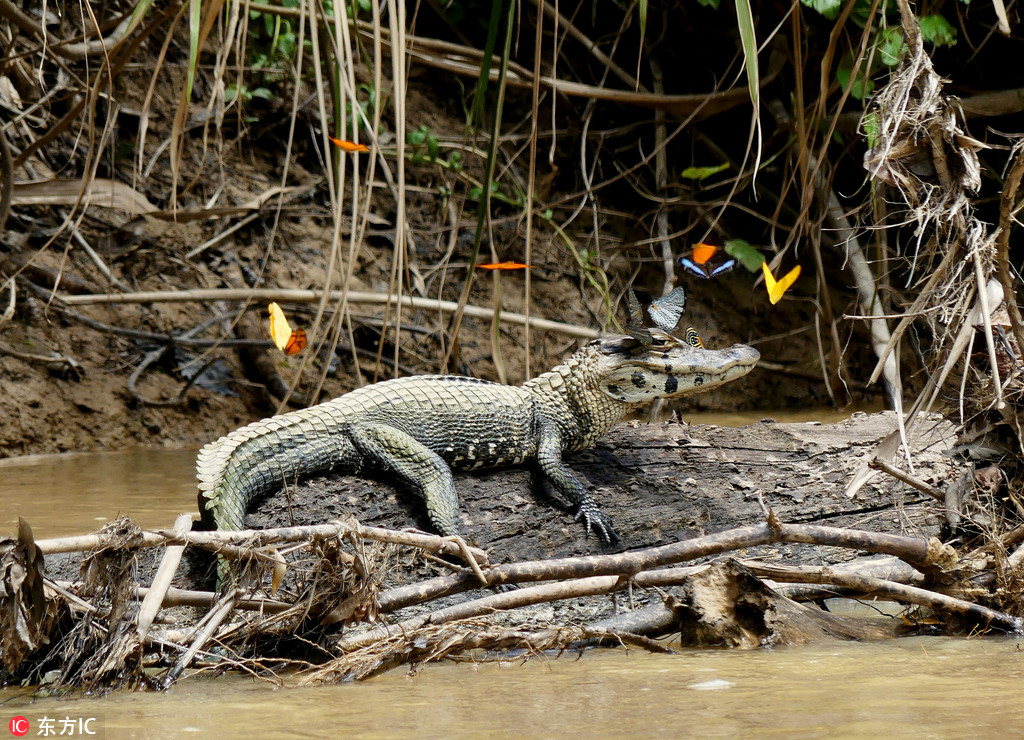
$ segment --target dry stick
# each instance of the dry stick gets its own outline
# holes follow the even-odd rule
[[[861,575],[836,573],[827,567],[808,567],[798,570],[765,564],[746,564],[755,574],[779,581],[806,583],[827,583],[871,594],[881,595],[894,600],[903,601],[929,607],[939,611],[949,612],[971,617],[985,623],[999,626],[1018,633],[1022,627],[1022,619],[963,600],[916,587]]]
[[[5,17],[21,30],[34,39],[44,43],[47,50],[65,58],[74,60],[83,59],[89,56],[107,53],[120,43],[138,24],[145,17],[145,10],[152,4],[152,0],[142,3],[145,7],[142,11],[129,14],[114,30],[110,35],[97,41],[74,43],[58,41],[49,41],[44,35],[42,23],[25,14],[10,0],[0,0],[0,16]]]
[[[167,608],[176,606],[209,607],[213,605],[218,597],[214,592],[172,588],[168,588],[163,597],[162,607]],[[270,614],[282,613],[292,608],[296,605],[268,598],[254,597],[246,597],[238,599],[235,608],[239,610],[258,611]],[[148,596],[150,589],[143,587],[138,589],[138,595],[144,597]]]
[[[349,534],[368,540],[412,546],[440,554],[460,556],[467,552],[479,563],[487,563],[487,552],[478,548],[467,547],[465,551],[452,539],[440,536],[413,532],[398,531],[334,521],[326,524],[258,530],[177,533],[172,530],[159,530],[142,532],[139,543],[132,543],[139,548],[171,544],[191,545],[220,552],[230,558],[235,553],[249,554],[244,548],[230,546],[234,544],[249,545],[254,541],[260,544],[298,541],[313,537],[338,537]],[[100,534],[92,534],[41,540],[35,542],[43,554],[85,551],[106,541]]]
[[[674,277],[674,252],[671,241],[668,237],[668,203],[661,203],[656,218],[656,237],[660,245],[664,273],[662,295],[666,295],[672,290]],[[658,109],[654,114],[655,124],[655,145],[656,149],[655,162],[656,187],[658,196],[667,198],[667,152],[664,145],[667,132],[665,112]],[[665,93],[661,68],[652,55],[648,60],[656,94]],[[661,405],[656,403],[655,409]]]
[[[73,225],[69,228],[72,235],[86,253],[87,256],[100,273],[115,287],[123,291],[129,290],[128,285],[116,277],[103,259],[82,235],[77,226]],[[58,211],[68,223],[70,220],[70,216],[64,214],[63,208]]]
[[[917,568],[933,565],[944,557],[946,551],[928,539],[812,525],[762,523],[733,529],[672,544],[633,552],[504,564],[492,567],[489,574],[491,584],[517,583],[607,575],[627,576],[657,567],[754,546],[783,542],[836,546],[896,556]],[[464,591],[477,586],[475,577],[463,574],[444,576],[382,592],[379,599],[380,611],[384,613],[442,596]]]
[[[211,610],[197,626],[195,630],[196,636],[189,648],[176,664],[161,681],[162,688],[166,689],[177,680],[195,656],[212,637],[221,624],[234,608],[241,593],[236,589],[225,595]]]
[[[118,293],[64,296],[58,297],[67,305],[211,301],[218,300],[259,300],[304,303],[318,302],[324,295],[324,291],[318,290],[272,289],[202,289],[178,291],[154,291],[119,294]],[[399,297],[385,294],[350,291],[346,295],[349,303],[380,305],[400,303],[404,306],[420,309],[445,311],[453,314],[458,308],[457,302],[416,297],[404,295]],[[594,329],[534,317],[530,317],[528,323],[531,328],[552,331],[583,338],[597,338],[601,333]],[[494,310],[465,305],[463,311],[464,315],[475,318],[494,319]],[[500,318],[504,322],[524,326],[528,319],[522,314],[503,311]],[[336,301],[341,299],[343,291],[328,291],[329,300]]]
[[[350,651],[399,634],[408,633],[422,628],[491,613],[556,600],[603,594],[613,589],[623,580],[615,575],[580,579],[570,582],[559,582],[491,595],[442,609],[403,621],[395,625],[378,627],[340,639],[334,647],[341,651]]]
[[[941,502],[945,503],[945,492],[930,484],[914,476],[904,472],[894,467],[886,461],[875,456],[868,464],[870,468],[882,471]]]
[[[1009,238],[1015,210],[1016,195],[1024,173],[1024,144],[1019,143],[1014,146],[1016,157],[1003,189],[1000,200],[999,226],[996,238],[996,257],[998,278],[1003,288],[1014,336],[1019,347],[1024,348],[1024,323],[1017,303],[1009,259]]]
[[[556,600],[609,593],[625,587],[631,581],[639,587],[680,585],[705,566],[638,573],[633,579],[613,575],[584,578],[570,582],[557,582],[484,597],[405,620],[395,625],[378,627],[339,640],[334,646],[341,651],[350,651],[399,634],[407,634],[425,627],[478,616],[500,610],[506,610]],[[1007,614],[924,589],[866,576],[836,572],[826,567],[795,567],[777,566],[748,561],[742,564],[756,575],[783,582],[829,584],[862,592],[886,596],[890,598],[976,618],[981,621],[1016,631],[1021,629],[1021,620]]]
[[[570,20],[559,12],[556,6],[542,0],[530,0],[531,4],[542,7],[544,13],[556,21],[558,26],[565,29],[567,33],[578,41],[587,51],[596,60],[625,84],[638,92],[649,93],[649,90],[632,75],[617,64],[609,57],[601,51],[597,44],[576,27]],[[542,24],[537,20],[538,26]]]
[[[139,611],[137,630],[140,641],[144,641],[152,624],[160,609],[184,551],[185,545],[173,545],[166,548],[161,562],[150,588],[144,598]],[[176,519],[173,529],[175,535],[181,536],[190,531],[192,526],[192,514],[182,514]]]
[[[220,597],[216,592],[193,590],[167,587],[162,599],[161,608],[182,606],[208,608],[214,605]],[[263,597],[243,597],[238,600],[235,608],[239,610],[258,611],[273,614],[279,613],[292,609],[296,605],[277,600]],[[78,584],[72,581],[47,581],[47,585],[70,600],[75,600],[80,606],[94,612],[96,608],[74,595],[73,590]],[[136,596],[145,600],[153,590],[149,587],[137,587],[134,592]],[[160,635],[158,639],[164,640],[166,635]]]
[[[990,278],[985,276],[980,254],[978,249],[973,249],[973,254],[978,295],[978,299],[981,309],[981,314],[989,357],[991,378],[995,397],[993,403],[994,408],[1001,411],[1006,407],[1002,394],[1002,388],[991,320],[991,314],[997,306],[989,305],[988,286]],[[1011,292],[1010,297],[1012,302],[1014,296]],[[965,379],[967,374],[965,369]]]

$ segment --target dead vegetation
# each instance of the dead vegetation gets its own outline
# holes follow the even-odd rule
[[[362,527],[354,521],[276,530],[193,533],[184,530],[142,533],[127,520],[114,521],[95,536],[33,542],[27,524],[5,550],[2,606],[6,619],[2,645],[7,679],[45,684],[50,690],[144,685],[166,688],[190,670],[245,670],[268,677],[286,673],[307,683],[367,678],[394,667],[457,657],[480,659],[507,654],[574,651],[597,645],[627,645],[665,653],[672,648],[653,639],[680,632],[685,644],[742,647],[793,644],[822,639],[874,639],[922,630],[955,632],[1019,631],[1021,618],[976,603],[992,576],[991,560],[960,560],[953,549],[937,540],[822,526],[785,524],[769,513],[767,521],[663,546],[619,553],[493,565],[482,552],[450,538]],[[233,556],[239,578],[218,592],[170,590],[164,563],[176,565],[182,545]],[[833,567],[781,565],[732,556],[702,565],[680,565],[764,545],[790,542],[889,556],[887,560],[861,559]],[[904,619],[885,622],[840,616],[806,603],[835,593],[916,605]],[[453,573],[385,587],[384,579],[393,580],[400,549],[409,547],[464,558],[472,567],[442,561]],[[637,591],[655,594],[650,606],[598,620],[579,605],[580,598]],[[91,545],[78,583],[59,583],[44,577],[41,566],[44,555]],[[140,553],[146,547],[160,547],[164,554],[151,586],[142,588],[136,577]],[[190,626],[163,627],[153,622],[158,610],[184,606],[200,607],[200,619],[176,619]],[[581,623],[564,622],[528,608],[562,601]],[[455,602],[449,597],[466,591],[480,593]],[[803,589],[786,596],[790,584],[805,584]]]

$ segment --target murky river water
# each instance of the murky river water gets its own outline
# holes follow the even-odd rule
[[[914,638],[875,644],[831,643],[823,646],[749,651],[686,650],[672,657],[620,650],[591,650],[579,658],[535,659],[526,663],[430,665],[411,678],[402,669],[361,684],[282,690],[243,676],[187,679],[165,694],[120,693],[97,699],[35,699],[16,689],[0,690],[0,722],[22,715],[31,725],[27,737],[38,737],[48,718],[55,735],[83,737],[80,725],[63,722],[96,718],[87,728],[101,731],[93,737],[186,737],[251,738],[345,736],[350,737],[653,737],[998,737],[1024,735],[1024,639]],[[194,451],[140,450],[131,452],[37,457],[0,461],[0,528],[12,532],[18,514],[27,518],[39,538],[85,532],[121,512],[145,526],[169,526],[177,514],[195,508]]]

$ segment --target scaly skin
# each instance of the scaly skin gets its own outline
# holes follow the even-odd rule
[[[388,471],[425,499],[430,522],[444,535],[459,535],[459,509],[451,471],[514,466],[533,459],[554,488],[576,505],[588,535],[592,527],[608,542],[615,536],[610,522],[561,459],[563,454],[589,447],[623,416],[654,399],[694,395],[747,374],[759,358],[757,350],[740,344],[721,351],[695,347],[654,329],[652,346],[645,349],[632,337],[618,336],[592,341],[559,366],[517,387],[457,376],[418,376],[385,381],[353,391],[328,402],[255,422],[206,445],[198,454],[199,505],[207,527],[224,530],[243,529],[245,512],[253,500],[303,478],[330,470],[357,473],[366,469]]]

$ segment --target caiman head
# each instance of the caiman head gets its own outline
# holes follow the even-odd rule
[[[685,341],[652,328],[642,341],[633,336],[614,336],[593,340],[559,366],[525,383],[523,387],[561,428],[565,450],[581,449],[590,445],[622,417],[646,403],[659,398],[675,398],[697,394],[743,376],[753,368],[760,356],[758,351],[748,346],[738,344],[726,349],[716,350],[703,348],[695,334]]]
[[[640,342],[632,336],[615,336],[594,340],[589,347],[600,392],[617,401],[628,404],[642,404],[658,398],[678,398],[697,394],[744,376],[754,367],[760,356],[758,350],[745,345],[737,344],[725,349],[715,350],[702,347],[699,341],[687,342],[652,328],[650,342]]]

